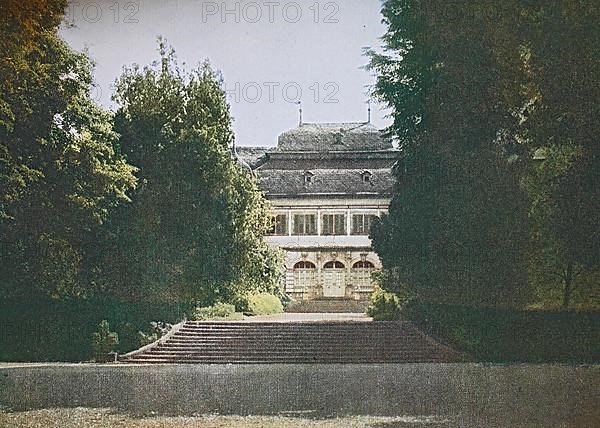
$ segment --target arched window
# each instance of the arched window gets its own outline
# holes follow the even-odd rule
[[[324,269],[341,269],[345,268],[344,264],[338,261],[329,261],[331,262],[327,262],[324,266]]]
[[[360,292],[368,292],[372,291],[372,272],[376,269],[373,263],[365,260],[361,260],[353,264],[352,274],[353,282],[356,288]]]
[[[316,267],[312,262],[306,261],[300,261],[294,265],[294,269],[315,269]]]
[[[316,286],[316,266],[312,262],[306,261],[298,261],[294,266],[294,286],[293,288],[295,293],[310,293],[312,289]]]
[[[373,269],[375,268],[374,264],[369,261],[357,261],[353,266],[354,269]]]

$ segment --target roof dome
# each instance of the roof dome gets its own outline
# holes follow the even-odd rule
[[[284,132],[279,136],[278,145],[278,151],[299,151],[320,152],[343,151],[366,151],[389,150],[394,149],[391,141],[384,139],[380,131],[371,124],[363,122],[352,122],[348,123],[305,123],[291,130]]]

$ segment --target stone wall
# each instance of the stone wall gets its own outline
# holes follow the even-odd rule
[[[478,364],[340,364],[190,365],[170,365],[138,366],[77,364],[73,365],[17,366],[0,366],[0,408],[17,410],[78,407],[111,408],[138,414],[159,414],[182,415],[202,414],[245,415],[296,414],[314,417],[326,417],[350,415],[389,415],[436,416],[448,419],[448,426],[498,427],[519,426],[596,426],[600,416],[598,401],[598,386],[600,382],[600,366],[527,365],[494,366]]]

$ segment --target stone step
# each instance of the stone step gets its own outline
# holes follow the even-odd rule
[[[337,334],[363,332],[376,333],[390,333],[414,330],[407,328],[350,328],[346,327],[314,328],[310,329],[302,328],[298,328],[294,326],[288,326],[290,327],[270,328],[250,328],[246,329],[230,328],[224,328],[214,329],[206,328],[190,329],[186,328],[178,331],[179,334],[212,333],[210,334],[227,333],[239,333],[244,334],[259,333],[264,334],[281,332],[290,333],[318,333],[320,332]]]
[[[260,338],[190,338],[187,339],[173,338],[168,339],[161,343],[168,345],[178,345],[176,344],[186,345],[192,343],[199,343],[209,345],[217,343],[236,344],[247,346],[257,345],[262,346],[268,343],[278,343],[284,345],[294,344],[305,345],[309,345],[313,344],[317,345],[330,343],[340,346],[365,346],[373,344],[410,343],[417,342],[422,339],[417,336],[409,336],[401,339],[387,338],[375,338],[351,340],[344,340],[336,337],[308,338],[299,339],[282,337],[276,338],[275,337],[258,339]]]
[[[368,333],[386,333],[384,334],[414,331],[416,330],[412,328],[381,328],[377,329],[373,328],[334,328],[321,328],[307,329],[292,326],[285,328],[266,328],[262,329],[258,328],[254,329],[182,329],[177,332],[183,335],[183,333],[192,334],[198,333],[203,334],[208,333],[212,334],[227,333],[249,335],[247,334],[258,333],[264,334],[281,332],[290,333],[296,333],[300,334],[305,333],[310,334],[321,333],[332,333],[337,334],[363,332]]]
[[[376,333],[387,334],[414,331],[414,329],[404,328],[346,328],[342,327],[338,328],[333,327],[329,328],[316,328],[312,329],[298,328],[291,326],[289,327],[273,328],[233,329],[227,329],[223,328],[219,329],[181,329],[176,333],[180,334],[242,334],[246,335],[253,334],[259,334],[263,335],[280,333],[295,334],[312,334],[325,333],[341,335],[342,334],[369,333],[378,334]]]
[[[348,354],[331,352],[329,353],[285,353],[277,354],[255,353],[227,353],[215,353],[211,354],[203,353],[151,353],[143,355],[143,358],[164,358],[175,359],[204,358],[257,359],[269,360],[281,358],[297,359],[299,358],[324,360],[332,358],[336,358],[361,359],[365,360],[378,359],[392,360],[396,357],[409,358],[429,358],[433,353],[413,352],[404,352],[384,353],[376,355],[370,354]]]
[[[232,353],[214,354],[190,353],[184,354],[179,353],[175,354],[161,353],[148,353],[134,357],[132,359],[167,359],[171,360],[190,359],[261,359],[266,361],[284,359],[297,359],[324,360],[340,358],[367,360],[391,360],[407,358],[439,358],[445,356],[429,352],[398,352],[389,355],[381,354],[370,354],[366,355],[352,354],[328,353],[317,354],[313,353],[277,354],[262,354],[258,353],[236,354]]]
[[[362,363],[457,361],[461,357],[449,349],[437,343],[409,323],[401,322],[376,323],[370,322],[253,323],[243,322],[186,322],[179,329],[164,340],[125,358],[125,362],[140,363],[317,363]]]
[[[286,326],[295,325],[304,327],[328,325],[337,326],[341,325],[354,326],[374,326],[372,327],[391,325],[411,325],[411,323],[406,321],[384,321],[372,322],[367,318],[364,320],[328,319],[326,318],[321,320],[299,320],[279,321],[275,320],[265,321],[248,321],[244,320],[240,321],[223,321],[201,320],[191,320],[185,322],[185,327],[189,327],[201,325],[210,326],[236,326],[241,327],[264,326]]]
[[[447,359],[433,359],[401,359],[393,361],[387,360],[369,360],[359,359],[355,360],[343,359],[322,361],[312,360],[293,360],[285,359],[268,361],[260,359],[253,360],[245,359],[227,359],[217,360],[213,359],[191,360],[182,360],[178,361],[164,360],[147,360],[143,359],[126,361],[133,364],[198,364],[219,365],[228,364],[241,365],[264,364],[353,364],[384,364],[431,363],[448,363]]]
[[[283,323],[262,324],[255,322],[242,324],[236,324],[232,323],[226,324],[204,324],[186,325],[181,329],[186,330],[207,330],[211,331],[228,330],[263,330],[296,328],[301,330],[340,329],[353,330],[357,329],[370,330],[386,330],[401,329],[408,326],[404,323],[383,323],[373,322],[339,323]]]
[[[335,340],[337,339],[345,341],[352,340],[374,340],[395,339],[399,337],[416,338],[422,338],[423,336],[416,332],[409,331],[405,332],[400,332],[364,334],[354,334],[356,333],[347,334],[325,333],[319,332],[315,334],[307,333],[282,332],[269,334],[270,333],[234,334],[229,333],[227,334],[211,333],[197,334],[181,334],[177,333],[171,336],[170,339],[183,340],[199,340],[205,338],[210,338],[226,340],[234,340],[238,339],[253,340],[263,340],[279,339],[300,340],[320,338],[328,340]]]
[[[268,349],[264,349],[259,347],[255,348],[249,348],[237,346],[167,346],[155,347],[147,352],[218,352],[222,351],[245,352],[286,353],[301,352],[342,352],[346,353],[361,352],[371,352],[375,350],[384,352],[390,350],[406,350],[410,351],[417,349],[434,350],[435,346],[430,346],[424,345],[417,347],[411,344],[397,344],[393,345],[358,347],[326,346],[317,346],[313,347],[299,346],[273,347]]]
[[[311,349],[330,348],[338,348],[342,347],[346,349],[375,349],[400,346],[415,347],[436,346],[431,344],[414,341],[402,341],[394,342],[390,341],[385,343],[377,342],[352,344],[340,342],[335,343],[321,342],[304,343],[284,342],[272,342],[271,349],[290,348],[307,348]],[[157,348],[189,348],[193,347],[200,348],[213,348],[217,347],[228,348],[247,348],[252,349],[259,348],[265,348],[264,343],[249,344],[240,342],[212,342],[208,343],[204,342],[168,342],[154,347]]]
[[[346,356],[325,358],[316,357],[312,358],[287,356],[275,357],[267,359],[261,357],[257,358],[247,357],[232,357],[228,356],[218,357],[210,356],[206,357],[174,358],[156,357],[146,356],[133,359],[129,362],[140,363],[187,364],[185,363],[204,364],[262,364],[267,363],[290,364],[304,363],[343,364],[351,363],[356,364],[360,364],[369,363],[373,364],[396,363],[421,363],[436,362],[441,363],[448,362],[448,358],[442,356],[428,355],[398,355],[392,358],[390,357],[370,357],[372,358],[358,357],[350,358]]]

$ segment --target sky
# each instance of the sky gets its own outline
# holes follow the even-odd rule
[[[111,99],[114,82],[121,73],[124,66],[149,64],[158,58],[157,37],[162,36],[174,47],[179,62],[189,69],[208,58],[213,68],[222,71],[233,118],[237,144],[245,146],[273,146],[282,132],[299,125],[298,101],[302,102],[303,122],[347,122],[367,120],[368,89],[376,79],[362,67],[369,61],[362,52],[364,47],[378,48],[385,28],[381,21],[380,0],[292,1],[274,1],[228,0],[224,1],[180,0],[72,0],[67,11],[67,24],[61,30],[62,37],[76,50],[87,49],[96,64],[94,98],[108,108],[116,108]],[[389,124],[385,111],[373,101],[372,106],[372,123],[381,129]]]

